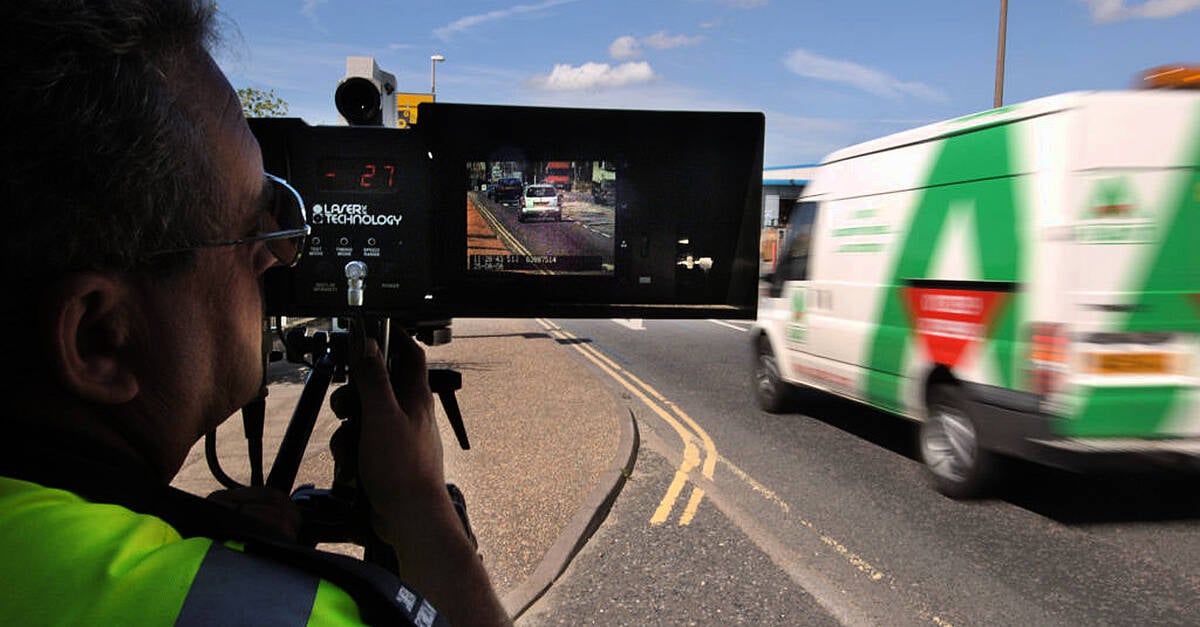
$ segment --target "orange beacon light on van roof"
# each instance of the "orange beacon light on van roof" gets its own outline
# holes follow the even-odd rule
[[[1140,87],[1146,89],[1200,89],[1200,65],[1181,65],[1168,65],[1160,66],[1144,71],[1141,76]]]

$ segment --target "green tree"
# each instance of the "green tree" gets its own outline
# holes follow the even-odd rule
[[[264,90],[252,87],[245,87],[236,89],[245,117],[282,117],[288,114],[288,103],[277,96],[273,89]]]

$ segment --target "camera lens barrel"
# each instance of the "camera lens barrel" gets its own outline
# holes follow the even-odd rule
[[[351,77],[341,82],[338,86],[335,93],[335,104],[338,111],[350,125],[382,125],[381,93],[375,83],[364,77]]]

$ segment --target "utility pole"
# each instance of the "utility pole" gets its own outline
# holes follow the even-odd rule
[[[994,107],[997,108],[1001,107],[1003,102],[1003,95],[1005,60],[1006,35],[1007,15],[1008,0],[1001,0],[1000,7],[1000,13],[998,43],[994,99]]]

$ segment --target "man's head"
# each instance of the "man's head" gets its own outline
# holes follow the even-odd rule
[[[3,272],[8,293],[2,322],[23,328],[21,367],[2,374],[25,384],[13,390],[23,431],[63,432],[114,454],[143,463],[165,478],[171,477],[196,439],[252,397],[260,384],[261,273],[276,261],[264,243],[196,248],[197,244],[235,240],[255,232],[270,185],[263,178],[259,149],[244,120],[236,95],[208,54],[213,10],[202,0],[50,0],[6,3],[0,10],[0,31],[5,51],[0,57],[0,121],[6,129],[0,154],[4,193]]]
[[[216,234],[208,213],[215,191],[213,167],[201,131],[188,116],[185,106],[202,94],[181,93],[168,81],[183,65],[204,52],[212,37],[213,8],[201,0],[105,0],[5,2],[0,14],[4,54],[0,56],[0,78],[5,96],[0,102],[0,123],[4,127],[2,152],[5,223],[3,253],[4,283],[21,280],[33,268],[33,283],[71,270],[138,269],[147,251],[182,246],[190,238]]]

